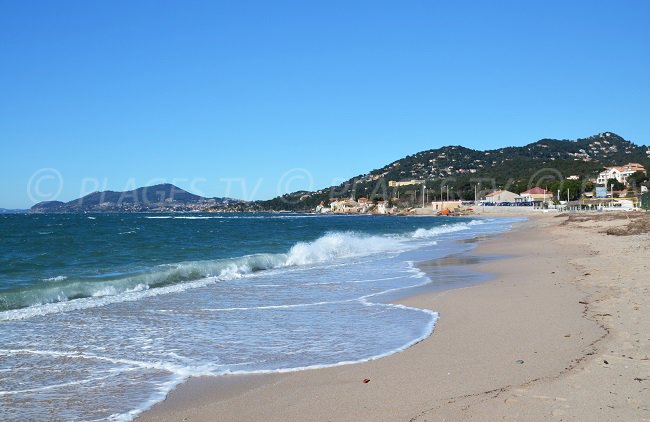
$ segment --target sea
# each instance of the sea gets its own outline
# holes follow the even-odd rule
[[[164,398],[171,389],[193,376],[235,376],[239,374],[285,372],[362,362],[397,353],[431,335],[439,316],[436,312],[390,303],[395,297],[424,289],[444,289],[462,286],[480,279],[458,266],[438,267],[435,272],[421,270],[420,263],[469,252],[477,244],[471,240],[508,231],[519,219],[456,217],[345,216],[273,213],[226,213],[222,214],[86,214],[0,215],[0,420],[128,421]]]

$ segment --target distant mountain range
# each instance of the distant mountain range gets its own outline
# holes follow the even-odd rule
[[[549,184],[571,178],[573,183],[583,183],[595,177],[604,166],[621,165],[631,162],[640,163],[650,170],[650,147],[637,145],[612,132],[605,132],[590,137],[574,140],[543,139],[521,147],[511,147],[482,151],[459,146],[447,146],[410,155],[368,173],[356,176],[341,184],[314,191],[296,191],[270,200],[249,202],[227,198],[207,198],[190,193],[170,184],[163,184],[122,192],[106,191],[93,193],[67,203],[56,201],[42,202],[33,206],[30,211],[35,213],[58,212],[135,212],[158,211],[263,211],[284,210],[301,211],[312,210],[322,202],[327,203],[333,198],[366,197],[372,200],[400,198],[414,198],[421,192],[423,180],[433,201],[443,187],[450,199],[473,199],[477,188],[486,191],[501,188],[519,192],[535,186],[544,187]],[[393,182],[417,180],[417,185],[395,187]]]
[[[95,192],[69,202],[53,201],[40,202],[29,210],[33,213],[63,213],[86,212],[136,212],[159,211],[206,211],[215,208],[226,207],[243,202],[228,198],[207,198],[190,193],[172,184],[160,184],[147,187],[143,187],[133,190],[121,192],[111,191]]]
[[[0,208],[0,214],[21,214],[26,213],[30,210],[22,209],[10,209]]]
[[[511,147],[482,151],[459,146],[448,146],[424,151],[402,158],[383,167],[352,178],[342,184],[311,192],[299,191],[266,201],[261,201],[253,204],[261,209],[284,210],[314,209],[321,201],[327,203],[330,198],[365,197],[372,199],[388,199],[400,193],[406,195],[421,189],[421,185],[397,188],[389,186],[391,181],[418,180],[426,181],[432,200],[442,187],[451,189],[451,198],[474,199],[475,188],[479,183],[483,189],[505,188],[517,192],[571,177],[583,180],[594,178],[604,166],[621,165],[631,162],[640,163],[650,170],[650,147],[637,145],[612,132],[606,132],[586,138],[571,140],[543,139],[521,147]]]

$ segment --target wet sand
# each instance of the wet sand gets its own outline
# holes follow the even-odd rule
[[[518,226],[516,230],[479,244],[471,255],[487,257],[508,256],[504,259],[475,260],[461,263],[492,274],[492,280],[464,288],[419,294],[397,301],[407,305],[439,311],[441,317],[432,336],[401,353],[368,363],[283,374],[192,379],[172,392],[166,400],[138,418],[143,421],[265,420],[340,421],[527,420],[650,420],[650,360],[650,319],[647,314],[650,292],[647,261],[650,236],[646,232],[623,237],[605,234],[609,230],[623,232],[630,219],[592,219],[567,221],[567,217],[541,214]],[[430,264],[432,272],[438,264]],[[449,257],[452,261],[465,258]]]

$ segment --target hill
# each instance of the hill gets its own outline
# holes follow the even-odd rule
[[[430,191],[430,200],[440,196],[441,186],[445,192],[450,189],[450,198],[474,200],[475,188],[486,191],[502,188],[519,192],[535,186],[543,187],[554,182],[561,182],[572,176],[584,185],[605,166],[625,164],[629,162],[637,162],[650,169],[650,148],[637,145],[612,132],[606,132],[597,135],[575,140],[542,139],[521,147],[510,147],[481,151],[459,146],[448,146],[424,151],[405,157],[366,174],[356,176],[339,185],[313,192],[300,191],[255,204],[260,208],[278,210],[295,210],[312,209],[322,201],[326,203],[333,197],[367,197],[371,199],[387,199],[399,196],[403,198],[414,197],[421,189],[421,183],[416,186],[390,187],[390,181],[417,180],[426,181],[426,186]]]
[[[121,192],[109,191],[95,192],[69,202],[49,201],[33,205],[30,213],[187,211],[254,211],[281,210],[302,211],[313,210],[320,202],[328,203],[333,198],[366,197],[372,200],[390,200],[406,207],[422,202],[422,182],[426,184],[428,200],[432,200],[449,195],[449,199],[473,200],[475,195],[498,189],[505,189],[520,192],[535,186],[560,188],[569,183],[572,192],[584,191],[604,166],[621,165],[631,162],[637,162],[650,169],[650,147],[635,144],[612,132],[606,132],[585,138],[574,140],[542,139],[521,147],[510,147],[481,151],[457,145],[431,149],[410,155],[367,173],[353,177],[342,184],[311,192],[299,191],[264,201],[248,202],[226,198],[207,198],[187,192],[171,184],[163,184]],[[416,185],[394,186],[394,182],[417,180]]]
[[[122,192],[110,191],[95,192],[66,203],[58,201],[49,201],[38,203],[31,208],[30,213],[41,213],[56,212],[60,213],[73,212],[135,212],[158,211],[193,211],[206,210],[211,208],[229,205],[233,200],[226,198],[207,198],[190,193],[172,184],[161,184],[142,188]]]

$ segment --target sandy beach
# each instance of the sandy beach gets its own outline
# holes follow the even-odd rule
[[[507,256],[497,260],[477,260],[474,269],[493,274],[493,280],[466,288],[420,294],[398,301],[411,306],[439,311],[441,317],[432,336],[399,354],[361,364],[283,374],[192,379],[171,392],[167,399],[139,417],[140,421],[288,420],[313,421],[452,421],[463,420],[650,421],[650,318],[647,311],[650,300],[650,279],[648,275],[649,215],[637,213],[585,215],[536,215],[504,235],[481,242],[471,256]]]

